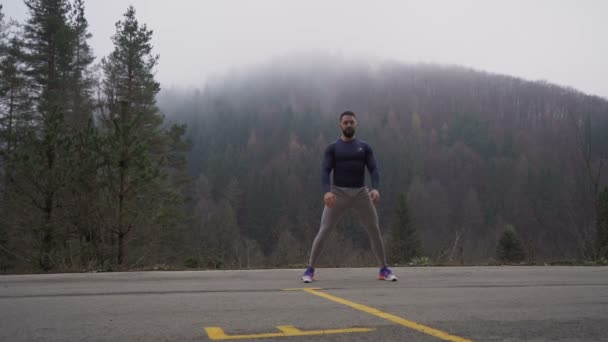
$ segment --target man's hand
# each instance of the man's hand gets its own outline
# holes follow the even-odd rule
[[[330,208],[334,205],[336,200],[335,195],[331,192],[327,192],[326,194],[325,192],[324,199],[325,205]]]
[[[378,203],[380,199],[380,194],[378,190],[374,189],[370,191],[370,196],[373,202],[374,203]]]

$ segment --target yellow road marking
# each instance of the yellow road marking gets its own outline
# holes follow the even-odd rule
[[[276,326],[282,332],[276,333],[250,334],[244,335],[227,335],[222,328],[216,327],[206,327],[205,329],[210,339],[215,340],[249,339],[260,338],[285,337],[292,336],[308,336],[312,335],[335,334],[363,332],[369,332],[375,330],[370,328],[358,328],[336,329],[303,331],[292,326]]]
[[[418,331],[447,341],[458,342],[472,342],[471,340],[453,335],[403,318],[398,316],[381,311],[371,307],[353,302],[322,292],[317,288],[303,288],[301,290],[312,294],[353,308],[382,318],[392,322]],[[289,290],[296,290],[294,289],[286,289]]]

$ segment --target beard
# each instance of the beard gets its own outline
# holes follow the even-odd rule
[[[355,129],[351,127],[348,127],[342,130],[344,136],[348,138],[352,138],[353,137],[355,133]]]

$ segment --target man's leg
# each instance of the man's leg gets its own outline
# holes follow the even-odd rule
[[[372,250],[376,257],[381,268],[387,265],[384,245],[379,227],[379,222],[377,212],[369,193],[368,187],[363,187],[357,194],[353,206],[359,218],[366,229],[371,243]]]
[[[333,187],[332,191],[336,197],[336,200],[332,208],[325,206],[323,212],[321,220],[320,228],[314,240],[311,251],[309,262],[309,266],[314,268],[322,250],[327,237],[328,232],[335,227],[339,220],[345,213],[349,206],[350,199],[341,189]]]

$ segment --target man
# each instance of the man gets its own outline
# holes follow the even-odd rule
[[[379,182],[379,174],[372,148],[366,143],[355,138],[357,123],[355,114],[349,110],[340,115],[339,126],[343,132],[341,138],[327,146],[325,150],[322,165],[322,183],[325,191],[324,198],[325,206],[323,212],[319,231],[313,243],[308,266],[301,279],[306,283],[311,283],[314,279],[314,268],[328,233],[338,222],[344,213],[350,208],[354,209],[360,220],[367,230],[372,249],[380,265],[379,280],[397,281],[397,278],[387,266],[384,247],[379,228],[378,217],[374,204],[379,201],[380,195],[378,190]],[[373,184],[371,192],[365,185],[365,167],[367,167]],[[330,185],[330,174],[333,169],[333,186]]]

